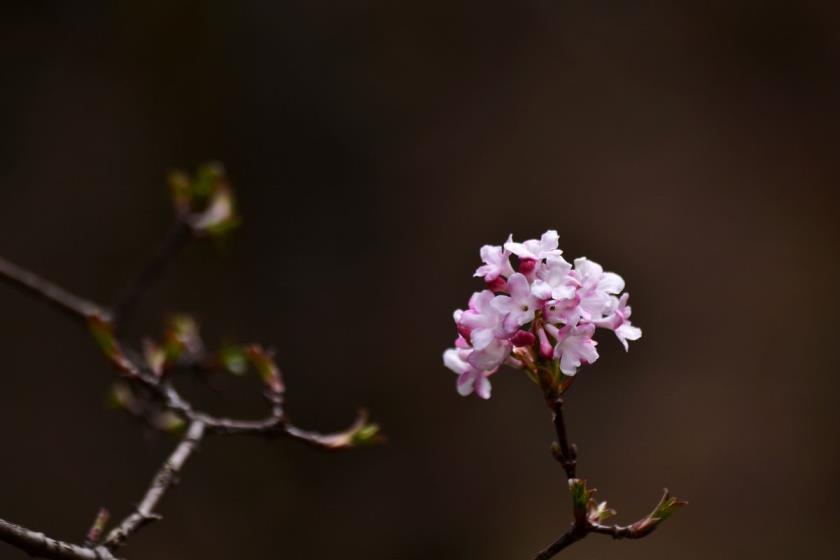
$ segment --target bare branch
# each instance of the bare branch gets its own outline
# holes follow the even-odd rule
[[[255,420],[240,420],[214,416],[196,409],[178,393],[163,366],[133,348],[117,335],[143,296],[160,277],[168,265],[193,235],[218,232],[220,227],[229,227],[237,221],[230,192],[224,188],[198,224],[180,217],[170,230],[154,258],[125,290],[113,311],[70,293],[62,288],[0,257],[0,280],[45,301],[65,313],[85,323],[104,354],[121,373],[125,382],[139,388],[144,406],[125,406],[128,411],[148,421],[151,415],[170,414],[189,424],[187,433],[157,472],[141,501],[134,510],[99,543],[109,516],[107,510],[101,509],[82,545],[64,542],[0,519],[0,540],[37,557],[60,560],[116,560],[113,553],[145,525],[161,518],[154,510],[178,477],[185,463],[194,452],[205,434],[254,435],[272,438],[284,436],[324,450],[337,450],[382,441],[377,424],[367,424],[367,415],[361,412],[355,423],[345,431],[329,434],[307,431],[290,424],[284,412],[284,387],[279,370],[270,353],[255,345],[248,347],[248,357],[266,386],[264,395],[272,407],[268,416]],[[215,367],[205,365],[206,357],[203,350],[188,349],[176,366],[186,368]]]
[[[568,479],[576,478],[577,454],[576,447],[568,442],[568,438],[563,415],[563,398],[557,397],[547,402],[553,413],[553,422],[558,440],[556,446],[552,448],[554,456],[561,464],[565,472]]]
[[[535,556],[534,560],[548,560],[570,545],[584,538],[587,534],[587,530],[580,530],[576,525],[572,525],[565,533],[554,542]]]
[[[97,315],[107,320],[111,316],[107,310],[96,304],[77,296],[23,268],[5,259],[0,258],[0,279],[17,288],[46,301],[74,318],[84,320],[93,315]]]
[[[597,505],[592,497],[595,490],[588,491],[577,503],[573,492],[573,499],[575,519],[569,529],[550,545],[535,556],[534,560],[548,560],[567,547],[593,533],[608,535],[616,539],[640,539],[653,532],[660,522],[670,516],[673,510],[687,503],[673,498],[666,488],[660,501],[651,513],[630,525],[605,525],[599,522],[603,519],[589,509]],[[573,444],[569,444],[565,424],[562,413],[563,401],[553,390],[545,394],[547,404],[553,413],[553,421],[558,441],[552,445],[552,454],[561,464],[570,482],[570,489],[576,482],[586,493],[586,481],[576,479],[576,466],[577,450]]]
[[[368,425],[368,413],[364,410],[360,410],[354,423],[344,431],[327,434],[304,430],[290,424],[284,424],[283,431],[285,435],[314,447],[330,451],[337,451],[352,448],[354,445],[354,437],[363,429]],[[379,436],[375,436],[375,441],[380,442],[384,440]]]
[[[608,535],[616,539],[628,538],[631,539],[638,539],[648,535],[650,532],[643,532],[636,530],[633,525],[624,526],[616,525],[611,525],[593,524],[589,530],[591,532]]]
[[[195,421],[190,425],[186,434],[179,444],[155,476],[143,499],[134,512],[122,521],[119,526],[110,531],[103,544],[113,551],[123,545],[128,537],[145,525],[161,518],[154,511],[156,506],[176,479],[186,461],[195,450],[204,435],[205,425],[199,421]]]
[[[102,555],[99,550],[54,539],[43,534],[0,519],[0,541],[7,543],[20,549],[34,557],[56,560],[104,560],[114,558],[111,554],[105,551],[106,556]]]

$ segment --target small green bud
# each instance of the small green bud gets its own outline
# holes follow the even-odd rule
[[[188,224],[196,234],[220,237],[236,227],[241,222],[236,210],[235,198],[226,177],[223,166],[217,162],[200,165],[192,181],[184,172],[172,172],[168,178],[174,207],[179,216]]]
[[[123,410],[131,412],[137,410],[138,404],[133,392],[127,383],[118,382],[113,384],[106,400],[106,404],[111,408]]]
[[[101,350],[112,362],[116,366],[125,373],[131,375],[139,375],[137,369],[124,354],[113,332],[113,328],[110,322],[97,315],[92,315],[88,317],[88,327],[94,339]]]
[[[271,392],[277,395],[282,395],[285,390],[280,371],[271,354],[258,345],[251,345],[245,349],[247,357]]]
[[[178,415],[171,411],[163,411],[153,418],[153,425],[160,430],[173,435],[182,435],[186,428],[186,422]]]
[[[248,366],[248,358],[246,350],[242,347],[237,345],[225,345],[219,350],[218,355],[219,362],[225,370],[235,375],[243,375],[247,372]]]
[[[170,317],[166,323],[166,328],[164,336],[164,351],[167,364],[175,363],[180,357],[186,353],[195,355],[203,352],[204,345],[200,335],[198,323],[191,316],[184,314],[177,314]]]
[[[573,511],[575,517],[576,523],[583,524],[587,518],[590,503],[594,491],[591,491],[587,488],[585,480],[573,478],[569,480],[569,488],[572,499]]]
[[[352,434],[349,443],[350,446],[357,447],[372,445],[380,443],[383,441],[383,437],[381,433],[381,427],[377,424],[365,424]]]
[[[632,532],[638,536],[643,536],[648,534],[654,530],[660,523],[669,517],[680,507],[687,505],[687,502],[679,500],[670,495],[669,491],[665,489],[662,497],[653,511],[649,515],[633,524],[630,528]]]
[[[142,345],[144,358],[147,364],[154,374],[158,377],[162,376],[166,362],[166,351],[153,341],[149,339],[144,339]]]

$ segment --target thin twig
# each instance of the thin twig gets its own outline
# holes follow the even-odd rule
[[[104,530],[110,517],[110,511],[102,506],[99,510],[85,538],[84,546],[89,547],[96,547],[101,539]]]
[[[652,514],[630,525],[625,526],[617,525],[604,525],[598,522],[597,518],[590,517],[586,511],[575,511],[575,520],[570,527],[554,542],[535,556],[534,560],[548,560],[569,546],[593,533],[608,535],[616,539],[638,539],[647,536],[654,530],[661,519],[654,516],[658,509],[671,497],[666,489],[659,505]],[[552,447],[553,455],[561,464],[569,480],[576,479],[576,467],[577,451],[575,445],[569,443],[563,415],[563,402],[562,398],[553,393],[547,393],[546,401],[553,414],[553,421],[558,441]],[[586,481],[575,480],[579,483]],[[678,502],[679,506],[685,502]]]
[[[50,560],[110,560],[114,558],[109,551],[74,544],[51,538],[46,535],[0,519],[0,541],[4,542],[24,551],[33,557],[44,558]]]
[[[168,231],[155,256],[129,285],[118,299],[113,312],[113,323],[117,331],[121,330],[143,296],[162,275],[168,265],[191,238],[191,227],[182,220],[177,219]]]
[[[69,292],[55,284],[46,280],[27,270],[5,259],[0,258],[0,279],[17,288],[46,301],[73,318],[85,320],[92,315],[98,315],[107,321],[111,314],[104,308]]]
[[[111,550],[115,550],[124,544],[128,537],[145,525],[161,518],[154,511],[159,502],[176,479],[186,461],[195,450],[204,435],[205,425],[197,420],[190,425],[185,436],[155,476],[143,499],[132,514],[127,517],[116,527],[110,531],[104,542],[105,546]]]
[[[557,436],[557,446],[554,450],[554,456],[561,464],[568,479],[576,478],[577,452],[575,445],[569,443],[563,415],[563,400],[560,396],[547,403],[553,412],[553,423]]]
[[[352,447],[352,435],[367,422],[363,413],[349,430],[332,434],[323,434],[304,430],[290,424],[285,416],[282,392],[267,392],[266,396],[272,405],[270,415],[258,420],[239,420],[214,416],[197,410],[178,393],[168,378],[161,378],[153,372],[141,354],[125,346],[119,356],[132,366],[125,380],[141,385],[168,410],[190,423],[187,433],[157,473],[142,500],[135,510],[108,534],[101,545],[96,543],[107,520],[102,509],[84,544],[79,545],[59,540],[0,519],[0,541],[14,546],[34,556],[54,560],[116,560],[113,554],[132,535],[145,525],[160,518],[154,509],[177,478],[183,466],[205,434],[252,435],[267,437],[285,436],[324,450],[337,450]],[[0,279],[51,304],[76,319],[88,320],[92,315],[112,324],[112,314],[105,308],[70,293],[56,285],[0,257]],[[120,315],[122,321],[183,243],[184,230],[189,238],[189,227],[185,230],[174,228],[155,260],[139,277],[121,304]]]
[[[633,525],[622,526],[620,525],[604,525],[595,523],[597,524],[591,524],[588,530],[590,532],[608,535],[616,539],[628,538],[629,539],[638,539],[647,536],[652,531],[640,531],[635,529]]]
[[[582,530],[577,525],[572,525],[565,533],[554,542],[535,556],[534,560],[548,560],[570,545],[582,539],[588,534],[586,530]]]

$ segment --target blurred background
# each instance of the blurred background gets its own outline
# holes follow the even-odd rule
[[[840,513],[837,321],[838,240],[840,14],[835,2],[522,2],[514,4],[439,2],[26,2],[3,7],[0,19],[0,254],[96,301],[110,302],[155,250],[173,218],[164,180],[170,169],[223,160],[236,187],[244,223],[225,247],[193,243],[143,302],[130,335],[155,335],[173,310],[196,314],[208,341],[260,341],[275,348],[289,387],[289,411],[298,424],[321,430],[341,429],[364,404],[391,438],[385,447],[331,456],[286,440],[210,439],[161,506],[165,521],[142,531],[124,551],[129,558],[218,560],[239,557],[321,559],[527,559],[562,533],[571,518],[563,472],[548,453],[553,427],[538,390],[516,371],[494,375],[493,399],[459,398],[440,356],[455,336],[450,313],[482,285],[472,278],[481,245],[558,229],[566,257],[589,256],[625,277],[643,337],[626,355],[610,334],[600,336],[601,361],[583,370],[567,401],[567,425],[580,450],[580,471],[627,523],[650,511],[664,486],[692,503],[648,539],[627,543],[594,536],[565,551],[563,558],[785,558],[804,553],[832,555]],[[77,324],[7,287],[1,286],[0,517],[70,540],[81,540],[100,505],[127,515],[174,441],[146,433],[133,419],[103,406],[114,373]],[[185,390],[215,413],[263,415],[256,381],[228,379],[213,391],[190,385]],[[26,557],[3,544],[0,559]]]

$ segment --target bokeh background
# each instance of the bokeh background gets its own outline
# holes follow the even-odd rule
[[[290,391],[290,412],[299,424],[322,430],[339,429],[365,404],[390,435],[387,447],[330,456],[285,440],[211,439],[161,506],[165,521],[141,532],[124,552],[129,558],[182,559],[275,558],[411,559],[528,558],[561,533],[570,519],[564,476],[547,451],[553,432],[539,393],[521,374],[499,372],[490,402],[458,397],[440,354],[455,336],[450,316],[480,284],[471,278],[481,245],[558,229],[568,257],[587,255],[626,277],[643,338],[626,356],[612,336],[601,336],[601,361],[583,371],[568,400],[568,426],[580,449],[580,471],[629,522],[650,510],[664,485],[692,503],[649,539],[628,543],[593,536],[565,552],[565,558],[787,558],[804,552],[829,557],[836,553],[840,458],[838,412],[838,148],[840,24],[835,2],[716,2],[143,2],[5,4],[0,15],[0,253],[96,301],[110,302],[153,252],[172,219],[164,179],[169,169],[224,160],[237,188],[244,224],[228,245],[192,244],[147,298],[130,335],[155,334],[167,312],[184,311],[200,317],[207,340],[258,340],[276,348]],[[0,516],[72,541],[81,539],[99,505],[126,515],[173,441],[145,433],[134,420],[102,406],[113,374],[80,326],[6,287],[1,287]],[[188,387],[212,411],[261,415],[255,382],[230,379],[213,391]],[[0,559],[26,557],[3,545]]]

